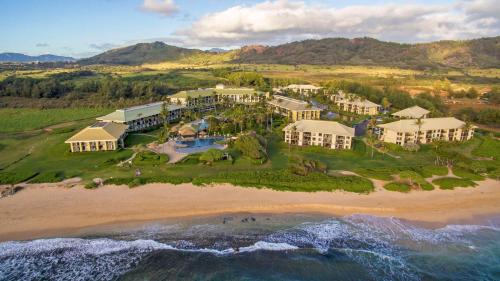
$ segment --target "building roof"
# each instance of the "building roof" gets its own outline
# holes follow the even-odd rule
[[[227,95],[252,95],[255,93],[259,95],[265,94],[263,92],[255,90],[251,88],[208,88],[204,89],[192,90],[178,92],[170,97],[173,98],[188,98],[186,97],[196,98],[210,96],[214,94]]]
[[[304,101],[299,100],[279,95],[274,95],[274,96],[273,100],[267,102],[270,104],[290,110],[300,111],[301,110],[321,110],[321,109],[310,104]]]
[[[457,129],[463,127],[466,123],[453,117],[445,117],[443,118],[431,118],[419,119],[423,122],[420,127],[420,131],[450,129]],[[415,132],[419,131],[419,127],[417,124],[417,119],[404,119],[393,122],[385,124],[378,125],[378,127],[391,130],[398,132]]]
[[[125,133],[128,127],[127,125],[117,123],[109,122],[99,122],[87,127],[71,137],[65,141],[65,143],[85,141],[115,141],[121,138]]]
[[[345,103],[359,106],[368,107],[379,107],[381,106],[377,104],[366,99],[362,100],[361,98],[357,97],[352,100],[352,101],[348,98],[338,101],[341,103]]]
[[[295,125],[295,130],[299,132],[317,132],[325,134],[330,134],[355,137],[355,129],[344,125],[334,121],[316,120],[300,120],[290,124],[285,127],[283,131],[291,130]]]
[[[157,102],[153,103],[116,110],[116,111],[104,116],[98,117],[97,120],[103,121],[107,121],[121,123],[129,122],[138,119],[151,116],[157,115],[161,113],[163,102]],[[169,111],[176,110],[185,107],[181,105],[168,104],[167,107]]]
[[[310,90],[318,90],[322,88],[313,85],[305,84],[291,84],[284,88],[293,89]]]
[[[427,110],[418,106],[413,106],[394,113],[391,115],[401,117],[414,118],[416,119],[421,118],[425,115],[431,112]]]
[[[362,98],[354,94],[347,94],[342,91],[338,91],[340,92],[336,95],[341,98],[336,102],[342,103],[346,103],[355,105],[359,106],[370,107],[379,107],[381,106],[377,104],[366,99],[362,99]]]

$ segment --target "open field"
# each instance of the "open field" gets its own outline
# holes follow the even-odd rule
[[[27,131],[44,128],[49,126],[71,121],[86,119],[100,116],[108,113],[113,110],[105,108],[72,108],[50,109],[38,110],[40,109],[18,108],[0,108],[0,129],[0,133],[7,133]]]

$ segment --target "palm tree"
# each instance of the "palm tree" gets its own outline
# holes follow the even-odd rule
[[[164,124],[168,122],[168,118],[169,114],[168,108],[166,103],[163,103],[162,106],[160,114],[161,120],[162,123]]]
[[[374,156],[374,150],[375,140],[373,134],[373,129],[375,128],[376,124],[376,119],[372,118],[371,118],[368,123],[367,128],[367,133],[366,131],[367,136],[366,141],[367,139],[367,143],[371,146],[371,158],[375,157]]]
[[[422,143],[420,141],[420,136],[421,128],[423,124],[423,120],[420,118],[418,118],[415,122],[415,123],[418,127],[417,136],[416,142],[417,140],[417,144],[418,144]]]
[[[289,144],[289,154],[291,151],[291,146],[292,140],[297,130],[296,125],[293,125],[290,129],[290,140],[288,144]]]

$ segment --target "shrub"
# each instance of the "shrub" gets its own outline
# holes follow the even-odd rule
[[[17,171],[15,172],[0,172],[0,184],[14,184],[26,181],[36,176],[39,173],[27,171]]]
[[[202,153],[202,154],[199,158],[200,161],[205,163],[207,164],[211,164],[222,159],[224,157],[224,153],[220,150],[212,148]]]
[[[84,187],[84,188],[89,189],[96,189],[98,186],[98,184],[92,181],[92,182],[87,183]]]
[[[48,183],[59,182],[65,179],[64,173],[59,171],[60,172],[46,172],[39,174],[31,180],[30,179],[30,183]]]
[[[433,183],[437,185],[442,189],[453,189],[456,187],[473,187],[477,185],[477,184],[472,181],[467,179],[451,178],[441,178],[433,181]]]
[[[134,159],[133,158],[132,163],[135,165],[156,165],[163,164],[167,162],[168,162],[168,156],[164,154],[158,154],[154,152],[147,150],[138,153]]]
[[[354,171],[358,174],[365,177],[374,179],[383,180],[392,180],[393,178],[392,176],[397,174],[399,173],[399,169],[398,168],[394,168],[390,167],[392,168],[363,168],[355,169]]]
[[[323,173],[313,172],[306,176],[300,176],[292,173],[288,170],[285,169],[281,170],[266,170],[252,171],[230,172],[225,172],[210,176],[206,176],[198,177],[193,180],[193,184],[198,185],[203,185],[215,183],[229,183],[235,185],[246,187],[269,188],[284,191],[299,191],[310,192],[325,191],[342,190],[360,193],[367,193],[373,191],[374,187],[371,181],[362,177],[352,176],[330,176]]]
[[[406,180],[408,180],[410,185],[415,185],[419,187],[424,190],[433,190],[434,188],[431,184],[426,181],[421,175],[414,171],[403,171],[399,173],[400,178]]]
[[[473,181],[480,181],[486,179],[482,176],[477,174],[475,174],[472,172],[463,168],[457,167],[453,167],[452,170],[454,175],[459,177]]]
[[[405,150],[411,152],[415,152],[419,150],[420,148],[421,147],[417,144],[413,143],[406,143],[401,147]]]
[[[428,178],[434,176],[434,175],[439,176],[446,176],[448,173],[448,168],[445,166],[439,166],[432,165],[428,166],[424,166],[419,169],[419,173],[425,178]]]
[[[305,176],[312,172],[318,172],[322,173],[326,172],[327,168],[326,164],[322,163],[321,161],[315,160],[307,159],[301,156],[296,155],[291,157],[290,158],[289,165],[289,169],[293,174]]]
[[[264,147],[261,139],[256,136],[258,135],[252,134],[248,134],[246,135],[241,135],[234,143],[234,147],[243,154],[243,155],[252,159],[266,159],[266,151]]]
[[[134,187],[151,183],[165,183],[176,184],[188,183],[192,181],[192,178],[188,177],[178,176],[156,176],[154,177],[132,177],[114,178],[106,179],[104,182],[105,185],[127,185],[130,187]]]
[[[385,189],[391,191],[405,192],[409,192],[411,189],[411,187],[407,184],[399,182],[392,182],[385,185],[384,186]]]

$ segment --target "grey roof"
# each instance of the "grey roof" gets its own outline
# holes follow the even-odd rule
[[[445,117],[443,118],[430,118],[420,119],[422,122],[421,127],[420,125],[420,131],[434,130],[438,130],[457,129],[463,127],[466,123],[453,117]],[[378,127],[387,129],[392,130],[398,132],[419,132],[419,127],[417,124],[417,119],[405,119],[389,123],[378,125]]]
[[[321,109],[310,104],[304,101],[299,100],[279,95],[274,95],[274,96],[273,100],[267,102],[270,104],[290,110],[300,111],[301,110],[321,110]]]
[[[330,134],[354,137],[355,129],[344,125],[334,121],[316,120],[301,120],[287,125],[283,130],[284,131],[291,130],[295,125],[295,130],[299,132],[317,132],[325,134]]]
[[[413,106],[394,113],[391,115],[401,117],[416,118],[420,118],[425,115],[431,112],[427,110],[418,106]]]
[[[116,110],[116,111],[101,117],[98,117],[97,120],[103,121],[107,121],[121,123],[129,122],[135,120],[146,117],[157,115],[161,113],[163,102],[157,102],[153,103]],[[176,109],[185,108],[182,105],[168,104],[167,107],[169,111],[178,110]]]

